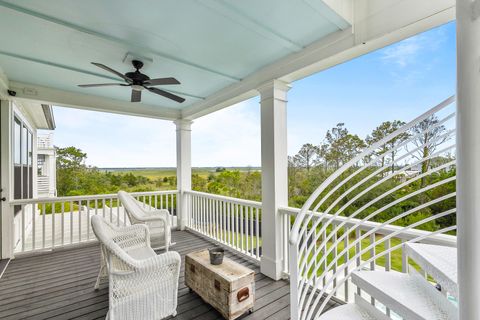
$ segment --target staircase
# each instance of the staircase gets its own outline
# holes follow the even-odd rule
[[[425,320],[451,320],[458,319],[458,311],[455,305],[429,281],[412,268],[409,273],[377,271],[360,271],[352,273],[352,281],[361,291],[366,293],[394,313],[404,319]],[[412,254],[411,258],[431,275],[439,275],[438,282],[442,288],[448,287],[457,292],[456,271],[456,260],[450,260],[449,257],[456,255],[456,249],[448,247],[413,243],[415,244],[406,244],[406,251]],[[390,318],[358,295],[355,302],[334,309],[321,316],[319,320],[366,319],[376,319],[381,320]]]

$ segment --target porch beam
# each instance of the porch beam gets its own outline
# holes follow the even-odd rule
[[[478,42],[480,35],[480,19],[476,13],[479,0],[457,0],[457,142],[457,228],[459,302],[460,320],[480,319],[480,305],[478,299],[478,285],[480,281],[480,274],[479,270],[480,262],[480,174],[479,158],[480,154],[480,49]]]
[[[257,88],[261,98],[260,104],[261,112],[261,154],[262,176],[262,219],[261,223],[262,241],[261,272],[274,280],[280,279],[282,275],[282,241],[288,241],[282,238],[282,228],[279,208],[288,206],[288,164],[287,159],[288,155],[287,146],[287,91],[291,88],[287,83],[277,80],[272,80]]]
[[[151,105],[140,103],[136,103],[134,108],[132,108],[132,103],[128,101],[123,101],[69,91],[40,86],[36,85],[10,81],[10,90],[16,91],[15,99],[31,101],[79,109],[108,112],[113,113],[152,118],[171,120],[179,119],[180,111],[176,109]]]
[[[184,230],[188,221],[188,210],[187,195],[184,193],[191,190],[191,127],[192,121],[188,120],[175,120],[176,132],[177,178],[177,189],[179,193],[177,197],[177,222],[180,230]]]

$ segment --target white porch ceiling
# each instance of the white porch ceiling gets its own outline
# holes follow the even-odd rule
[[[152,116],[171,119],[181,117],[183,111],[199,105],[224,89],[240,83],[266,66],[278,60],[303,51],[307,46],[322,39],[331,34],[351,27],[349,6],[342,6],[339,11],[327,4],[333,1],[313,0],[280,1],[276,0],[191,0],[187,1],[169,0],[156,1],[152,0],[131,1],[123,0],[42,0],[0,0],[0,67],[7,76],[11,89],[16,89],[19,97],[29,99],[93,109],[102,109],[124,113]],[[77,84],[112,82],[116,77],[90,64],[96,62],[105,64],[123,73],[133,70],[131,65],[121,62],[128,51],[154,60],[141,70],[152,78],[173,76],[181,81],[181,85],[159,87],[187,98],[184,103],[180,104],[144,91],[141,104],[130,103],[130,89],[121,87],[79,88]],[[348,4],[352,1],[341,1]]]

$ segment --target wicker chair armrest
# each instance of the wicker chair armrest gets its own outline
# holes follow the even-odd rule
[[[136,266],[138,272],[154,272],[159,271],[164,272],[168,272],[168,270],[174,274],[179,274],[181,263],[181,258],[179,253],[174,251],[169,251],[148,259],[140,261]]]
[[[145,214],[142,218],[143,221],[148,222],[157,221],[161,221],[165,223],[165,224],[169,226],[170,224],[170,217],[168,213],[166,214],[162,212],[163,213],[160,213],[156,211],[152,211]]]

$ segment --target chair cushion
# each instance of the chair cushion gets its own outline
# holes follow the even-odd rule
[[[137,260],[143,260],[153,257],[151,256],[156,256],[156,254],[152,248],[148,247],[140,247],[142,248],[137,248],[128,250],[126,251],[128,255]]]

